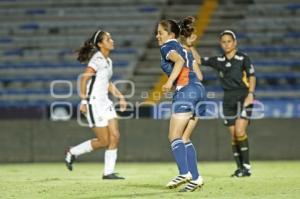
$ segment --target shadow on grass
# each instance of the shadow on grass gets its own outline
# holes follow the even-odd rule
[[[125,186],[135,188],[138,190],[136,191],[134,190],[132,191],[133,193],[129,193],[123,194],[119,193],[123,190],[116,190],[117,193],[116,194],[112,193],[110,194],[92,197],[88,197],[84,198],[87,199],[112,198],[136,198],[146,197],[144,198],[152,197],[159,198],[159,196],[176,193],[179,190],[170,190],[166,188],[161,185],[145,184],[129,184]],[[143,190],[146,188],[152,191],[154,192],[138,193],[134,193],[135,192],[136,192],[141,188],[143,188]]]
[[[152,197],[159,198],[159,196],[168,194],[172,194],[173,193],[167,190],[165,191],[156,192],[140,193],[136,193],[120,194],[104,195],[93,197],[89,197],[85,199],[90,199],[109,198],[115,198],[113,199],[120,198],[140,198],[144,197],[147,198]]]

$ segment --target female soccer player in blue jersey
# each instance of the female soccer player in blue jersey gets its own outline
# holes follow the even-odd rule
[[[202,77],[200,70],[187,46],[185,48],[176,40],[180,36],[185,41],[191,34],[193,30],[191,26],[193,21],[191,18],[187,18],[181,21],[180,26],[173,20],[163,20],[159,23],[156,37],[160,46],[161,58],[161,66],[163,71],[168,75],[168,79],[162,88],[164,92],[169,92],[174,85],[176,88],[173,98],[172,105],[172,113],[170,121],[169,134],[168,136],[171,143],[171,148],[179,170],[179,175],[172,180],[166,186],[170,188],[175,188],[184,183],[189,182],[186,187],[180,190],[182,192],[193,191],[202,186],[203,184],[203,180],[198,171],[197,166],[197,160],[195,148],[189,138],[191,133],[195,126],[197,121],[195,115],[202,112],[198,105],[205,97],[205,90],[200,81]]]

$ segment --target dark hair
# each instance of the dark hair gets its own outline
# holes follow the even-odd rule
[[[231,36],[233,40],[236,40],[236,36],[234,32],[231,30],[225,30],[221,32],[220,35],[220,40],[224,35],[228,35]]]
[[[180,34],[180,28],[175,20],[169,19],[167,20],[163,20],[159,22],[161,23],[159,23],[164,29],[165,30],[169,33],[173,33],[175,34],[175,38],[178,38]]]
[[[194,31],[194,24],[195,18],[190,16],[187,17],[179,21],[178,20],[178,24],[180,28],[180,35],[181,35],[187,38],[188,37],[190,37]]]
[[[93,36],[85,41],[83,46],[77,50],[78,54],[77,59],[79,62],[83,63],[89,60],[92,56],[97,50],[97,49],[100,50],[99,46],[97,44],[100,42],[102,42],[105,31],[99,30],[95,32],[94,32]]]

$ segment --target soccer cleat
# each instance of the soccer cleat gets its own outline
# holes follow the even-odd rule
[[[244,162],[243,166],[243,170],[242,168],[243,174],[243,176],[246,177],[250,177],[251,175],[251,165],[249,164],[245,164]]]
[[[65,161],[67,169],[71,171],[73,170],[73,164],[76,159],[75,155],[72,155],[70,152],[70,148],[68,148],[65,153]]]
[[[243,177],[250,177],[251,175],[251,170],[246,168],[243,168],[242,173],[243,171]]]
[[[231,176],[232,177],[250,177],[251,175],[251,170],[249,169],[244,168],[240,168],[236,170]]]
[[[192,178],[191,174],[189,173],[184,175],[179,175],[173,179],[166,185],[169,189],[173,189],[176,188],[181,185],[191,180]]]
[[[235,171],[231,176],[232,177],[243,177],[243,170],[240,168],[239,168],[236,170]]]
[[[204,184],[203,178],[200,175],[197,180],[193,180],[188,183],[184,188],[179,191],[180,192],[192,192],[196,190],[196,189],[200,189]]]
[[[116,173],[114,173],[107,175],[103,175],[102,178],[104,180],[123,180],[126,178],[117,175]]]

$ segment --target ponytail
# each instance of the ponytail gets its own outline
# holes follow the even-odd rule
[[[180,28],[180,35],[184,36],[186,38],[191,36],[194,31],[194,24],[195,18],[190,16],[185,18],[184,19],[179,21],[178,24]]]
[[[77,50],[78,54],[77,59],[79,62],[84,63],[88,61],[93,55],[97,50],[100,50],[100,48],[98,45],[99,42],[102,42],[103,38],[103,36],[105,32],[101,30],[99,30],[95,32],[91,38],[85,41],[83,46]]]
[[[90,42],[90,38],[89,40],[85,41],[84,45],[79,49],[77,50],[78,54],[77,59],[79,62],[84,63],[90,59],[95,52],[96,51],[95,46]]]

